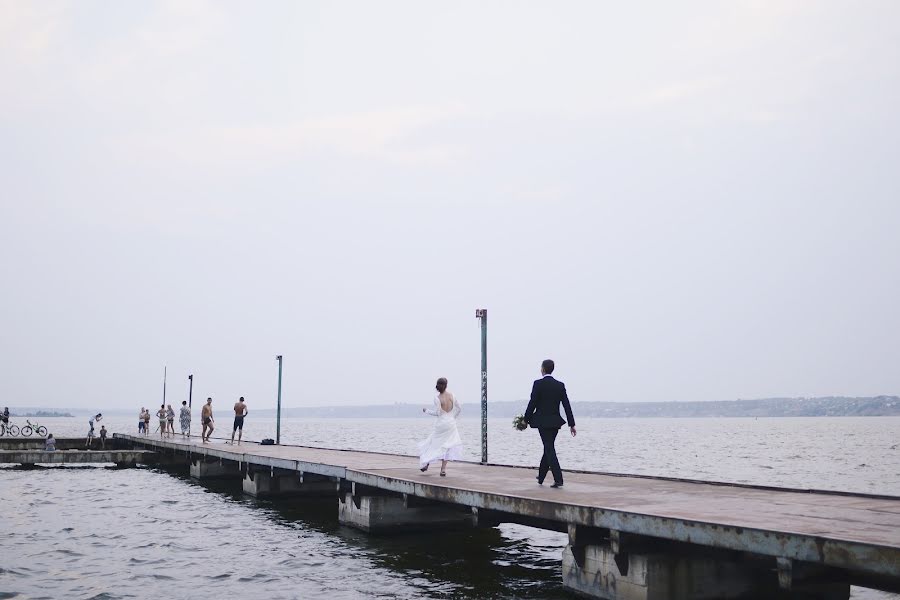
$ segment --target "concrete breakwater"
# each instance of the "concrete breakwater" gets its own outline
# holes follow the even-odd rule
[[[114,464],[120,467],[132,467],[138,464],[156,464],[158,456],[155,451],[116,447],[112,441],[108,439],[105,450],[96,439],[89,450],[85,446],[85,440],[80,438],[56,438],[56,451],[45,451],[45,440],[41,438],[1,438],[0,443],[0,464],[17,464],[26,467],[32,467],[38,464]]]

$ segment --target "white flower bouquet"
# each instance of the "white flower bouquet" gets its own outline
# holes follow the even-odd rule
[[[529,427],[525,419],[523,414],[519,414],[513,418],[512,424],[515,429],[519,431],[523,431]]]

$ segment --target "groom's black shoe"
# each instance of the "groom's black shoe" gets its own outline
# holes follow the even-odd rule
[[[561,488],[563,487],[563,483],[561,482],[555,482],[549,487],[554,488]]]
[[[543,478],[542,478],[539,476],[536,477],[536,478],[539,485],[543,485]]]

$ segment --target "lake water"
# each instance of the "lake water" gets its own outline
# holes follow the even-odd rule
[[[224,595],[278,598],[573,598],[560,586],[560,562],[565,535],[514,525],[479,531],[435,533],[428,536],[372,537],[338,525],[336,501],[309,503],[258,501],[241,496],[239,484],[202,484],[158,470],[57,467],[27,471],[17,468],[0,468],[0,506],[5,534],[0,540],[0,598],[210,598]],[[788,418],[782,419],[580,419],[577,439],[561,434],[557,445],[563,468],[646,474],[793,487],[847,490],[900,496],[900,418]],[[412,454],[415,442],[428,434],[432,418],[284,420],[281,439],[285,443]],[[539,458],[540,446],[535,431],[515,432],[507,418],[489,421],[490,462],[531,465]],[[57,437],[84,436],[88,426],[85,418],[40,419]],[[480,459],[478,419],[460,420],[468,460]],[[275,436],[274,419],[255,419],[251,413],[244,431],[248,440]],[[103,421],[110,431],[136,432],[136,420],[111,417]],[[854,588],[854,599],[899,598],[886,594]],[[221,418],[218,433],[230,433],[230,419]]]

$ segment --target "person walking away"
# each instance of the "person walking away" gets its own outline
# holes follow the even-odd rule
[[[51,432],[45,440],[45,451],[56,451],[56,440]]]
[[[141,434],[145,432],[145,428],[144,415],[145,407],[142,407],[139,413],[138,429],[138,433]]]
[[[174,421],[175,413],[171,405],[168,405],[166,413],[167,420],[168,432],[174,437]]]
[[[0,413],[0,423],[1,421],[4,428],[8,427],[10,412],[8,407],[4,407],[3,413]]]
[[[442,377],[436,381],[436,389],[438,393],[434,398],[433,409],[422,409],[424,413],[437,417],[431,434],[423,441],[418,444],[421,471],[426,472],[431,462],[441,461],[440,476],[446,476],[446,465],[449,460],[459,460],[462,456],[462,442],[458,432],[456,420],[461,412],[461,408],[452,393],[447,390],[448,380]]]
[[[159,429],[161,438],[165,436],[167,431],[167,417],[166,412],[165,405],[161,405],[160,409],[156,411],[156,415],[159,420]]]
[[[180,410],[180,422],[181,432],[184,437],[189,437],[190,433],[190,429],[191,415],[190,409],[187,405],[187,401],[183,401],[182,406]]]
[[[149,435],[149,423],[151,419],[151,415],[148,409],[145,408],[143,413],[144,429],[144,435]]]
[[[248,412],[244,399],[244,397],[240,397],[238,402],[235,403],[234,408],[235,415],[232,434],[231,437],[231,444],[234,444],[234,440],[235,432],[238,432],[238,444],[240,444],[242,436],[242,431],[244,423],[244,419]]]
[[[101,428],[99,432],[99,436],[101,444],[101,448],[105,450],[105,444],[107,437],[107,431],[105,427],[105,425],[104,424]]]
[[[102,420],[102,413],[98,413],[89,419],[89,431],[87,435],[86,442],[86,447],[90,448],[92,441],[95,436],[95,431],[94,427],[96,422]]]
[[[212,407],[212,399],[210,396],[201,411],[202,435],[202,442],[204,443],[209,442],[209,438],[214,430],[214,421]]]
[[[524,417],[525,422],[533,428],[537,428],[543,444],[543,452],[538,471],[537,482],[542,485],[548,471],[552,472],[554,480],[552,488],[562,488],[563,478],[555,448],[555,441],[560,429],[564,423],[568,423],[571,435],[576,436],[575,422],[564,384],[552,377],[555,366],[554,361],[547,359],[542,362],[541,370],[542,378],[535,381]],[[559,413],[560,403],[564,407],[567,419],[563,420]]]

